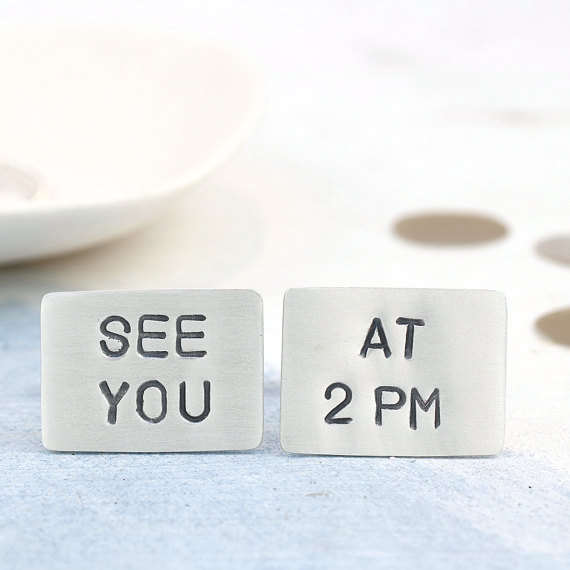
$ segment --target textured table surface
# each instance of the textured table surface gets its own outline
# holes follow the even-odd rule
[[[0,568],[214,568],[233,567],[256,568],[568,568],[570,564],[570,348],[550,341],[535,329],[540,316],[569,305],[570,267],[540,258],[535,248],[541,240],[570,232],[568,141],[570,136],[569,9],[558,2],[545,2],[407,3],[405,7],[387,2],[321,3],[293,6],[285,2],[231,4],[227,2],[0,2],[3,23],[33,19],[120,18],[166,25],[238,43],[259,59],[267,78],[267,110],[262,126],[244,150],[199,188],[147,228],[112,244],[53,260],[0,269]],[[505,450],[493,458],[428,459],[297,456],[283,453],[278,443],[281,304],[285,289],[305,286],[368,286],[502,289],[509,307],[507,431]],[[266,348],[265,435],[260,449],[243,453],[160,454],[63,454],[44,451],[40,438],[39,302],[45,291],[162,287],[199,288],[253,288],[264,296]],[[506,237],[483,245],[436,247],[404,241],[392,230],[396,220],[429,208],[482,212],[505,223]]]

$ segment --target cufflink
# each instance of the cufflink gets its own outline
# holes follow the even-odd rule
[[[281,445],[286,452],[313,454],[387,456],[454,456],[487,455],[498,453],[503,447],[505,414],[506,306],[504,294],[494,291],[354,288],[289,289],[284,300],[281,407]]]
[[[108,291],[53,293],[45,296],[42,303],[41,329],[42,339],[42,440],[47,449],[61,451],[145,452],[167,452],[253,449],[261,443],[263,424],[263,370],[262,303],[257,292],[242,290],[165,290],[161,291]]]

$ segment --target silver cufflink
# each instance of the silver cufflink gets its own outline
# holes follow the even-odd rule
[[[370,289],[330,289],[291,289],[284,300],[281,410],[281,440],[284,451],[310,454],[436,456],[495,454],[502,448],[504,438],[506,309],[504,295],[493,291]],[[44,444],[49,450],[132,452],[239,450],[255,448],[261,442],[263,422],[263,362],[261,297],[250,291],[188,291],[132,291],[56,293],[45,296],[42,306],[42,435]]]
[[[111,291],[56,293],[45,296],[42,305],[42,435],[44,446],[50,450],[69,451],[142,452],[240,450],[255,448],[261,441],[263,425],[263,359],[261,298],[255,292],[242,290],[166,290],[162,291]]]
[[[281,407],[281,443],[284,450],[292,453],[387,456],[441,456],[488,455],[498,453],[503,446],[505,413],[506,307],[504,295],[497,291],[359,288],[290,289],[284,300]]]

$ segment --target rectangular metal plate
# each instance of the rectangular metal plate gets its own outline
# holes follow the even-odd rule
[[[262,302],[257,292],[242,290],[164,290],[160,291],[112,291],[53,293],[45,296],[42,305],[42,437],[45,448],[62,451],[151,452],[238,450],[256,448],[261,441],[263,425],[263,377]]]
[[[504,295],[495,291],[362,288],[358,289],[294,289],[287,292],[284,303],[281,408],[281,443],[284,450],[292,453],[389,456],[494,455],[502,449],[504,437],[506,336],[506,305]]]

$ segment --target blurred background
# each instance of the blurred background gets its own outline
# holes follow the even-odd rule
[[[25,22],[122,21],[167,28],[236,45],[257,62],[263,78],[265,103],[259,125],[245,144],[199,184],[166,204],[147,225],[119,239],[71,254],[0,267],[0,463],[0,565],[7,568],[50,567],[134,567],[142,563],[194,567],[308,568],[375,565],[382,567],[567,568],[570,564],[569,397],[570,285],[570,4],[558,1],[524,2],[330,2],[54,1],[48,2],[0,2],[0,21],[5,28]],[[493,459],[390,459],[287,456],[279,450],[278,435],[281,303],[287,287],[352,286],[498,289],[506,292],[509,309],[507,427],[506,451]],[[39,309],[42,294],[51,291],[134,288],[251,288],[263,295],[265,310],[266,384],[266,434],[261,449],[250,454],[142,455],[50,454],[41,447],[39,407],[40,366]],[[0,206],[0,220],[15,219]]]

